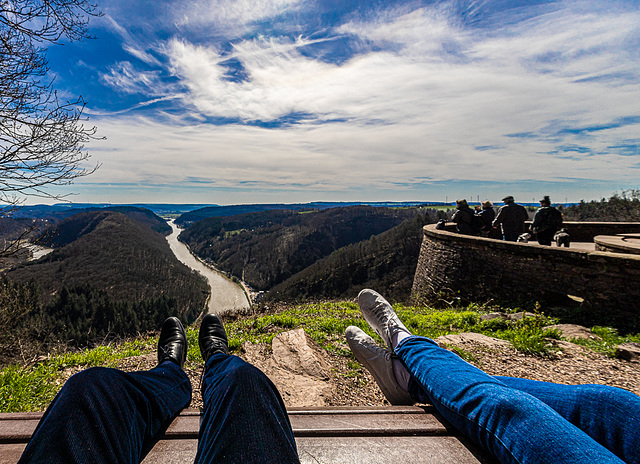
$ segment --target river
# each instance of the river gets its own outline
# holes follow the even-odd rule
[[[205,277],[209,284],[211,291],[211,296],[209,300],[208,307],[209,313],[220,314],[239,311],[244,311],[249,309],[250,305],[246,295],[242,287],[229,279],[221,273],[207,266],[200,261],[191,253],[186,245],[178,240],[178,236],[181,230],[175,224],[172,219],[167,223],[172,227],[172,231],[171,235],[167,236],[167,240],[174,254],[182,263],[195,270]]]

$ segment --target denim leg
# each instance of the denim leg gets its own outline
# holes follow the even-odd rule
[[[19,463],[138,463],[160,433],[181,410],[189,404],[191,397],[191,384],[186,374],[178,365],[168,361],[149,371],[126,373],[119,370],[99,367],[88,369],[73,376],[68,380],[45,412],[22,456]]]
[[[496,376],[496,378],[508,386],[527,393],[539,399],[627,463],[640,463],[640,397],[624,389],[595,384],[579,385],[567,385],[516,378]]]
[[[531,395],[509,386],[469,364],[453,353],[440,347],[429,338],[413,336],[402,341],[395,351],[405,364],[410,372],[423,387],[436,409],[453,425],[473,441],[489,451],[503,463],[547,463],[551,464],[580,463],[622,463],[617,457],[543,402]]]
[[[216,353],[208,360],[205,370],[202,387],[204,406],[204,413],[200,429],[196,463],[252,464],[257,463],[299,463],[296,445],[288,416],[284,404],[276,387],[260,370],[236,356]]]

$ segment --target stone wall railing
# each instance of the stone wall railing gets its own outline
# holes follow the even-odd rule
[[[414,299],[431,298],[441,293],[452,293],[469,300],[484,301],[494,299],[510,301],[527,300],[558,302],[570,295],[574,301],[583,301],[582,305],[592,311],[608,315],[620,326],[640,327],[640,255],[541,246],[536,243],[518,243],[456,234],[449,224],[446,230],[436,230],[434,225],[424,226],[424,236],[413,286]],[[626,232],[640,232],[640,223],[565,223],[574,242],[577,237],[591,237],[602,234],[611,235]]]

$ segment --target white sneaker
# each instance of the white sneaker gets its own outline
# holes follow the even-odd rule
[[[367,322],[384,341],[389,348],[393,350],[392,338],[397,331],[402,330],[410,334],[409,330],[403,324],[393,310],[390,304],[381,295],[374,291],[369,289],[363,289],[358,296],[358,302],[362,315]]]
[[[393,405],[412,405],[416,402],[412,400],[408,392],[400,387],[393,371],[393,366],[392,357],[395,356],[391,351],[378,346],[372,338],[359,328],[355,326],[349,326],[345,332],[348,345],[358,361],[371,373],[387,400]]]

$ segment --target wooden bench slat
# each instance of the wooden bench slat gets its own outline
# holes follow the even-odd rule
[[[296,439],[301,464],[386,464],[399,461],[405,464],[491,464],[495,462],[476,454],[455,437],[379,437],[375,438],[355,437],[334,437],[329,438],[305,437]],[[147,457],[143,460],[143,464],[173,464],[193,462],[197,448],[197,439],[188,440],[163,440],[157,443]]]
[[[443,436],[441,437],[380,437],[372,438],[360,437],[302,438],[296,439],[301,463],[306,464],[316,463],[330,464],[347,463],[360,464],[386,464],[390,463],[417,464],[496,464],[495,460],[486,459],[472,447],[467,447],[459,438]]]
[[[449,430],[434,416],[423,412],[419,414],[396,414],[392,413],[382,414],[341,414],[321,415],[307,414],[289,415],[293,431],[296,436],[368,435],[423,435],[450,434]],[[165,434],[167,438],[197,438],[201,416],[181,416],[177,417],[169,427]]]
[[[426,412],[431,413],[435,412],[435,408],[430,405],[423,406],[331,406],[315,408],[297,407],[287,408],[288,415],[321,415],[344,414],[387,414],[391,413],[398,414],[418,414]],[[188,410],[191,411],[198,411],[196,410]]]
[[[381,435],[426,435],[447,434],[451,432],[437,417],[422,408],[415,407],[383,408],[338,408],[305,410],[301,409],[293,410],[289,412],[293,430],[297,436],[366,435],[370,436]],[[0,414],[0,443],[27,442],[37,425],[42,413],[20,413],[16,414]],[[175,419],[166,432],[167,438],[197,438],[201,417],[199,410],[185,410]]]
[[[405,464],[422,463],[457,463],[464,464],[495,463],[457,435],[456,431],[443,423],[430,407],[334,407],[330,408],[292,408],[288,411],[296,439],[302,464],[333,463],[378,463],[401,462]],[[199,410],[191,409],[182,412],[170,426],[164,436],[155,446],[143,462],[147,464],[193,462],[197,447],[197,438],[201,415]],[[16,414],[0,414],[0,464],[17,462],[42,413],[20,413]]]
[[[16,419],[14,420],[3,420],[0,424],[0,443],[27,443],[38,423],[38,419]]]
[[[26,446],[26,443],[16,443],[14,444],[0,444],[0,464],[13,464],[17,463],[22,454],[23,451]]]

